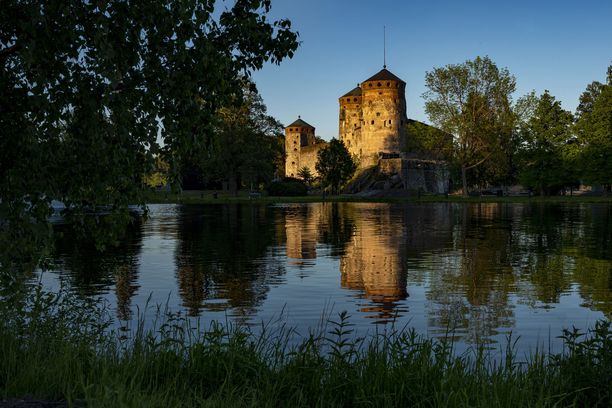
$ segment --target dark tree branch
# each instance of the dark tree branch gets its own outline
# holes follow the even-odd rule
[[[0,61],[3,61],[11,55],[19,50],[20,46],[19,44],[15,44],[13,45],[8,47],[0,50]]]

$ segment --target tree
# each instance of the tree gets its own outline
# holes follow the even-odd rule
[[[568,153],[571,148],[571,138],[570,132],[572,121],[571,113],[562,109],[561,104],[546,90],[539,98],[533,114],[521,130],[521,143],[519,155],[519,179],[522,184],[539,190],[541,195],[546,195],[552,189],[561,187],[575,180],[575,176],[571,170]]]
[[[8,267],[15,258],[27,259],[32,249],[43,247],[51,233],[47,222],[52,198],[67,204],[66,216],[87,235],[95,237],[100,246],[115,242],[129,219],[128,204],[144,203],[142,175],[151,171],[162,140],[173,178],[177,176],[183,162],[204,152],[211,142],[216,112],[241,91],[239,77],[247,76],[268,61],[279,63],[298,48],[297,36],[288,20],[268,20],[271,0],[239,0],[221,12],[214,10],[218,2],[210,0],[168,0],[159,2],[89,1],[66,2],[60,1],[36,2],[8,0],[0,8],[0,166],[1,267]],[[111,206],[112,213],[104,218],[86,216],[87,212],[99,205]]]
[[[283,134],[283,126],[274,118],[268,115],[266,107],[252,82],[244,81],[243,91],[232,105],[219,109],[217,123],[214,133],[213,140],[205,155],[200,156],[199,163],[208,178],[213,178],[225,182],[231,192],[236,193],[242,183],[255,184],[262,182],[268,183],[275,175],[275,165],[282,153],[282,146],[278,144],[279,136]]]
[[[596,82],[590,84],[580,98],[581,102],[577,110],[577,119],[575,130],[580,150],[578,160],[580,164],[581,174],[585,182],[595,184],[602,184],[607,192],[611,191],[612,180],[612,65],[608,69],[607,84]]]
[[[156,188],[166,186],[168,182],[169,164],[160,157],[159,156],[155,158],[155,166],[154,170],[150,173],[145,175],[143,180],[146,185],[152,188]]]
[[[511,95],[515,88],[515,79],[506,68],[500,70],[489,57],[479,58],[462,63],[441,68],[436,68],[426,74],[426,85],[429,90],[422,95],[426,101],[426,111],[431,121],[443,131],[454,135],[454,158],[461,171],[463,194],[468,195],[468,171],[473,169],[494,158],[493,163],[498,166],[507,164],[500,162],[503,157],[501,146],[505,146],[512,133],[514,117],[511,107]]]
[[[415,154],[419,157],[424,157],[443,160],[452,160],[453,154],[453,144],[452,135],[444,132],[437,128],[415,120],[408,119],[405,125],[406,136],[406,145],[404,149],[407,154]]]
[[[326,187],[330,187],[332,194],[337,194],[341,185],[347,182],[352,177],[355,172],[357,167],[354,161],[343,142],[336,139],[332,139],[329,144],[318,152],[318,159],[315,167],[321,178],[322,185]]]
[[[313,176],[309,168],[305,166],[298,171],[298,177],[302,178],[307,185],[311,185],[310,184],[313,178]]]

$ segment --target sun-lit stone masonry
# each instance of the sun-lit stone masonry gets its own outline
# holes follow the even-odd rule
[[[299,117],[298,119],[285,128],[285,150],[286,154],[285,169],[285,177],[298,177],[298,173],[302,168],[307,167],[310,171],[316,178],[317,174],[315,167],[318,151],[326,145],[326,143],[317,143],[315,136],[315,128]]]
[[[405,143],[405,136],[404,125],[407,119],[406,112],[405,87],[406,83],[385,68],[383,69],[346,94],[339,98],[340,109],[339,120],[339,137],[346,145],[350,153],[359,158],[359,167],[363,168],[378,164],[380,153],[395,154],[399,155],[402,147]]]
[[[339,98],[339,138],[357,161],[359,172],[377,165],[381,173],[390,177],[401,178],[401,188],[407,190],[416,190],[440,194],[447,193],[449,173],[445,162],[432,160],[428,157],[418,157],[405,151],[407,144],[407,137],[406,125],[408,124],[406,100],[406,83],[385,68],[373,75]],[[285,128],[285,140],[286,156],[285,177],[298,177],[300,169],[307,167],[314,176],[318,175],[315,168],[318,152],[328,143],[317,141],[314,128],[300,118]]]

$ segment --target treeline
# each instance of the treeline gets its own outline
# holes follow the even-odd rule
[[[608,69],[605,83],[595,81],[588,85],[574,114],[564,109],[561,104],[548,90],[539,96],[532,92],[513,101],[512,96],[516,87],[516,80],[507,69],[499,69],[489,57],[478,57],[465,63],[437,68],[426,74],[427,90],[424,94],[426,111],[432,123],[448,135],[444,138],[441,133],[421,124],[408,123],[409,143],[405,150],[410,151],[416,147],[431,150],[452,164],[454,185],[461,188],[466,196],[470,190],[521,184],[541,195],[559,194],[583,184],[601,186],[609,193],[612,183],[612,64]]]
[[[242,83],[241,92],[235,93],[229,103],[219,109],[211,119],[206,143],[191,151],[179,164],[178,178],[174,180],[184,189],[222,189],[235,193],[242,188],[258,189],[260,185],[265,185],[284,173],[284,127],[279,121],[267,114],[267,109],[253,82],[245,78],[236,79]],[[161,155],[163,162],[172,161],[172,149],[164,149]]]

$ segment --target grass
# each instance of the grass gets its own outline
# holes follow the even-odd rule
[[[246,327],[215,323],[206,328],[196,327],[180,316],[159,310],[160,320],[147,331],[141,319],[129,336],[119,330],[110,330],[111,318],[105,307],[63,294],[51,294],[37,288],[30,292],[15,291],[0,305],[0,399],[28,397],[55,401],[64,400],[71,406],[115,407],[276,406],[406,406],[427,407],[610,406],[612,391],[612,325],[601,320],[591,332],[564,331],[565,351],[557,355],[533,354],[526,364],[517,362],[511,341],[501,362],[491,358],[483,348],[457,356],[450,341],[421,338],[412,330],[394,331],[363,338],[353,336],[346,313],[342,313],[324,329],[296,343],[291,341],[294,332],[287,328],[261,327],[257,334]]]
[[[594,196],[590,195],[574,196],[555,196],[545,197],[511,196],[503,197],[491,196],[469,197],[465,198],[458,195],[450,195],[446,197],[442,195],[420,195],[414,194],[409,196],[393,197],[367,197],[347,194],[334,196],[311,195],[296,197],[281,197],[262,195],[255,198],[250,197],[248,191],[239,191],[237,195],[226,192],[218,192],[216,200],[213,196],[214,191],[185,191],[181,193],[163,192],[150,192],[145,199],[149,204],[164,203],[199,204],[221,204],[247,202],[258,203],[300,203],[323,202],[384,202],[388,203],[409,202],[424,203],[435,202],[472,203],[612,203],[612,196]]]

